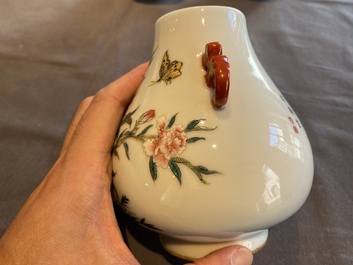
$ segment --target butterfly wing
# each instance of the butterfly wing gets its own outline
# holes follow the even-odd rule
[[[173,79],[181,75],[182,74],[180,70],[183,64],[183,63],[178,61],[174,61],[171,63],[170,70],[170,75],[172,79]]]
[[[164,74],[162,78],[165,82],[170,83],[171,81],[171,79],[173,79],[181,75],[182,74],[180,70],[183,64],[182,62],[178,61],[175,61],[171,62],[167,70]]]
[[[168,51],[166,51],[163,57],[163,58],[160,69],[159,74],[160,80],[163,80],[163,77],[168,70],[169,66],[170,66],[170,62],[169,58]]]

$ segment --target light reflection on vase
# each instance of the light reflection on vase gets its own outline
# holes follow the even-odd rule
[[[126,112],[115,143],[113,162],[114,177],[113,182],[121,204],[144,226],[160,233],[163,247],[173,254],[193,259],[201,257],[216,249],[229,245],[242,244],[257,252],[266,242],[269,228],[292,216],[304,203],[310,191],[313,175],[313,162],[311,148],[306,133],[294,111],[262,67],[252,47],[248,34],[244,15],[237,10],[226,7],[207,6],[190,8],[170,13],[159,19],[156,24],[155,41],[149,67],[144,80]],[[214,42],[222,43],[222,52],[229,59],[230,71],[230,88],[227,106],[215,109],[211,101],[214,91],[207,86],[202,58],[205,51],[205,45]],[[157,158],[165,158],[164,168],[158,164]],[[164,125],[157,122],[161,116],[165,117]],[[175,152],[175,147],[183,147],[183,152]],[[145,146],[151,147],[149,152],[145,153]],[[180,126],[177,135],[174,126]]]
[[[266,211],[267,210],[273,208],[277,206],[281,203],[281,194],[280,183],[280,179],[272,169],[270,168],[265,164],[263,166],[262,173],[263,175],[265,188],[263,193],[262,198],[258,203],[257,206],[259,211],[263,210],[264,206]]]
[[[299,139],[292,133],[289,133],[289,137],[283,134],[283,131],[280,126],[276,124],[270,123],[269,126],[270,135],[269,144],[272,147],[276,147],[283,152],[289,156],[295,158],[299,158],[297,159],[303,160],[303,157],[302,152],[303,154],[302,146]],[[289,144],[285,139],[285,138],[289,138],[290,142]]]

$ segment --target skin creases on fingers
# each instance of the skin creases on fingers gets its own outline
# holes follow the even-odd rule
[[[80,119],[71,137],[70,146],[70,150],[74,154],[82,154],[83,151],[86,155],[93,155],[92,159],[102,160],[97,157],[97,153],[101,153],[103,155],[109,152],[122,116],[125,109],[130,102],[138,88],[143,80],[147,67],[147,63],[139,66],[99,91],[93,98],[88,107]],[[95,151],[90,154],[86,152],[90,150]]]

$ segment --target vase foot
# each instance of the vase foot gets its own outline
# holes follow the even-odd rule
[[[227,246],[234,245],[242,245],[247,247],[254,253],[262,248],[265,244],[267,240],[268,234],[268,228],[263,230],[253,232],[243,233],[228,241],[216,242],[211,243],[203,242],[190,241],[181,237],[176,238],[165,235],[160,235],[160,240],[162,245],[165,250],[174,256],[184,259],[193,261],[202,257],[208,254],[213,251]]]

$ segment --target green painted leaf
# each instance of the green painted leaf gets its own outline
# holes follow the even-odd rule
[[[204,183],[204,184],[208,184],[203,178],[202,174],[199,172],[195,166],[190,167],[190,169],[196,174],[200,181]]]
[[[128,160],[130,160],[129,153],[129,148],[127,143],[125,141],[123,144],[125,151],[126,157],[127,155]]]
[[[173,161],[177,163],[181,163],[187,165],[191,165],[191,163],[187,160],[183,158],[179,157],[173,157],[172,156],[171,161]]]
[[[152,224],[144,223],[143,225],[152,230],[160,231],[163,232],[161,231],[163,230],[159,229],[153,225]]]
[[[124,120],[124,122],[128,124],[130,127],[132,123],[132,118],[129,116],[127,116]]]
[[[199,166],[201,165],[197,166],[194,168],[198,169],[196,170],[202,174],[210,175],[213,174],[219,174],[219,172],[218,171],[210,170],[203,166]]]
[[[138,107],[127,115],[131,116],[136,112],[139,107],[138,105]]]
[[[217,127],[217,126],[212,128],[204,126],[197,126],[192,130],[195,131],[212,131],[218,128]]]
[[[174,115],[173,116],[169,122],[166,128],[167,129],[171,128],[173,125],[175,121],[176,117],[178,113],[177,113]]]
[[[137,135],[138,136],[144,136],[142,135],[146,134],[146,132],[154,125],[150,125],[146,127],[142,132]]]
[[[119,156],[117,150],[114,148],[112,151],[113,155],[117,157],[119,160]]]
[[[193,138],[188,138],[186,141],[186,143],[192,143],[196,142],[200,140],[205,140],[205,138],[203,137],[191,137]]]
[[[154,230],[161,231],[163,231],[157,228],[152,224],[146,223],[146,222],[145,218],[143,218],[139,220],[139,223],[144,226],[148,228]]]
[[[124,134],[127,129],[125,128],[118,136],[115,141],[116,142],[116,146],[117,145],[119,141]]]
[[[196,126],[191,130],[194,131],[212,131],[216,129],[217,127],[217,126],[212,128],[204,126]]]
[[[131,112],[127,113],[124,117],[121,123],[121,125],[125,124],[125,123],[129,124],[130,127],[132,123],[132,118],[131,118],[133,114],[137,111],[138,107],[136,109]]]
[[[151,176],[154,182],[157,178],[157,168],[156,164],[153,160],[153,158],[151,155],[149,162],[149,167],[151,175]]]
[[[124,136],[125,136],[129,137],[134,135],[134,132],[130,131],[126,131],[124,134]]]
[[[169,160],[169,166],[171,170],[178,180],[181,186],[181,172],[179,167],[176,162],[172,161],[174,160]]]
[[[127,196],[123,194],[121,198],[121,204],[123,205],[127,205],[129,202],[129,200]]]
[[[192,131],[195,127],[196,126],[202,121],[205,119],[197,119],[199,120],[194,120],[189,123],[186,128],[185,131],[186,132]]]

